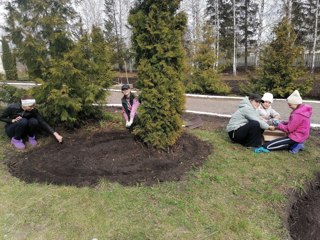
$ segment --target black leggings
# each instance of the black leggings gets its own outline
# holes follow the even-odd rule
[[[249,120],[249,122],[236,130],[228,132],[229,136],[233,141],[241,144],[247,147],[256,147],[261,146],[262,142],[262,135],[264,131],[260,127],[259,121]]]
[[[271,142],[266,142],[263,146],[269,150],[288,150],[290,149],[292,145],[296,144],[297,142],[294,141],[288,137],[284,137],[269,141]]]
[[[26,135],[30,136],[34,136],[36,130],[39,124],[38,120],[35,118],[25,119],[27,118],[22,118],[22,119],[14,123],[10,124],[5,127],[6,134],[11,138],[14,137],[14,138],[19,140],[26,136]]]

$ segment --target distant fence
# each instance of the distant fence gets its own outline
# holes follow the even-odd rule
[[[304,60],[305,66],[311,68],[312,60],[312,54],[304,54]],[[247,66],[250,67],[251,67],[255,66],[256,58],[256,56],[255,55],[251,55],[247,57]],[[237,59],[237,67],[244,67],[245,65],[245,58],[242,56]],[[315,66],[316,68],[320,68],[320,53],[316,53],[315,56]]]
[[[247,66],[253,68],[251,67],[255,67],[256,61],[256,57],[255,55],[251,55],[247,57]],[[304,62],[306,67],[311,68],[312,60],[312,54],[304,54]],[[245,66],[245,60],[244,56],[240,56],[242,57],[237,58],[237,67],[241,68]],[[320,53],[316,53],[315,56],[315,68],[316,68],[320,69]],[[2,56],[1,50],[0,53],[0,74],[4,74],[5,73],[3,68],[2,59],[1,54]],[[124,82],[127,80],[123,78],[122,79],[118,79],[118,81],[123,82]],[[219,59],[220,63],[225,63],[225,60],[223,59]],[[26,70],[26,68],[20,64],[19,67],[20,68],[25,68],[24,70]]]

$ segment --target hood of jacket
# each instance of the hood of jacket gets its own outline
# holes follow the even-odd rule
[[[247,96],[243,98],[243,99],[239,104],[239,108],[249,107],[253,109],[254,109],[248,97]]]
[[[306,118],[311,118],[312,114],[312,106],[306,104],[302,104],[298,106],[293,112],[295,114],[297,114],[302,116]]]

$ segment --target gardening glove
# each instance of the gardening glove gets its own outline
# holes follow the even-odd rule
[[[133,122],[133,120],[131,119],[128,124],[128,127],[132,127],[131,126]]]
[[[128,121],[127,120],[125,125],[127,128],[131,126],[130,122]]]

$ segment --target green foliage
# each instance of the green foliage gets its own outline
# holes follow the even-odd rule
[[[3,65],[5,72],[6,76],[6,80],[18,80],[17,70],[15,58],[11,51],[7,40],[3,37],[2,38],[2,53],[3,51],[2,58]]]
[[[140,121],[139,125],[135,128],[134,133],[145,143],[154,147],[163,149],[174,144],[180,136],[182,132],[182,123],[181,116],[184,106],[185,101],[182,80],[182,75],[184,60],[184,51],[182,45],[182,38],[186,25],[186,17],[184,13],[176,13],[179,7],[180,0],[165,0],[161,1],[139,0],[129,14],[129,22],[132,27],[132,45],[135,50],[138,73],[138,85],[141,90],[140,98],[142,102],[139,111],[139,117]]]
[[[17,88],[13,86],[7,85],[2,85],[0,88],[0,101],[8,104],[10,103],[19,102],[21,97],[22,96],[27,94],[27,90],[21,88]]]
[[[15,45],[21,61],[27,65],[30,78],[43,84],[39,87],[34,89],[33,94],[37,100],[40,109],[48,121],[54,124],[61,123],[69,127],[76,127],[88,118],[96,117],[100,117],[102,113],[101,108],[93,106],[93,104],[100,105],[105,102],[106,97],[106,93],[104,89],[111,85],[113,77],[109,60],[110,51],[106,44],[102,33],[100,29],[93,26],[91,35],[81,32],[80,26],[75,21],[76,15],[71,0],[34,0],[26,1],[14,0],[7,4],[8,15],[6,19],[6,30],[11,40]],[[78,37],[77,33],[83,34]]]
[[[47,80],[46,72],[49,67],[48,64],[51,59],[57,59],[62,57],[64,53],[68,51],[72,46],[72,33],[68,30],[71,29],[74,33],[79,29],[71,25],[71,22],[74,22],[75,14],[70,0],[57,0],[53,2],[48,0],[33,0],[25,1],[15,0],[7,3],[6,8],[8,12],[5,29],[10,39],[15,46],[20,61],[26,65],[28,69],[29,75],[32,80],[37,79]]]
[[[213,31],[212,26],[208,23],[206,23],[203,28],[202,32],[203,34],[203,39],[201,43],[196,44],[196,51],[193,62],[191,63],[191,67],[189,79],[186,84],[186,88],[187,92],[196,93],[222,94],[226,94],[230,92],[230,88],[225,84],[221,81],[219,71],[214,67],[217,60],[215,52],[213,48],[215,40],[213,37]]]
[[[102,88],[107,88],[111,85],[113,77],[110,64],[109,55],[109,50],[105,42],[101,31],[97,28],[93,28],[91,35],[84,35],[71,51],[64,54],[63,59],[57,60],[51,60],[49,70],[47,74],[49,81],[45,82],[39,87],[34,89],[34,94],[40,105],[41,110],[46,117],[53,123],[62,123],[70,128],[79,126],[82,122],[89,118],[99,118],[102,114],[102,108],[97,106],[92,106],[94,104],[100,105],[105,102],[106,96],[106,91]]]
[[[249,84],[245,86],[242,86],[242,90],[247,93],[250,92],[258,92],[262,93],[268,91],[272,92],[277,97],[286,97],[292,93],[295,89],[299,89],[301,94],[305,94],[311,90],[312,78],[307,79],[302,83],[297,82],[302,78],[307,76],[307,72],[303,65],[302,52],[303,52],[301,47],[295,44],[296,36],[291,25],[290,24],[287,19],[283,19],[274,29],[273,32],[276,38],[262,51],[261,62],[254,78],[252,78]]]

